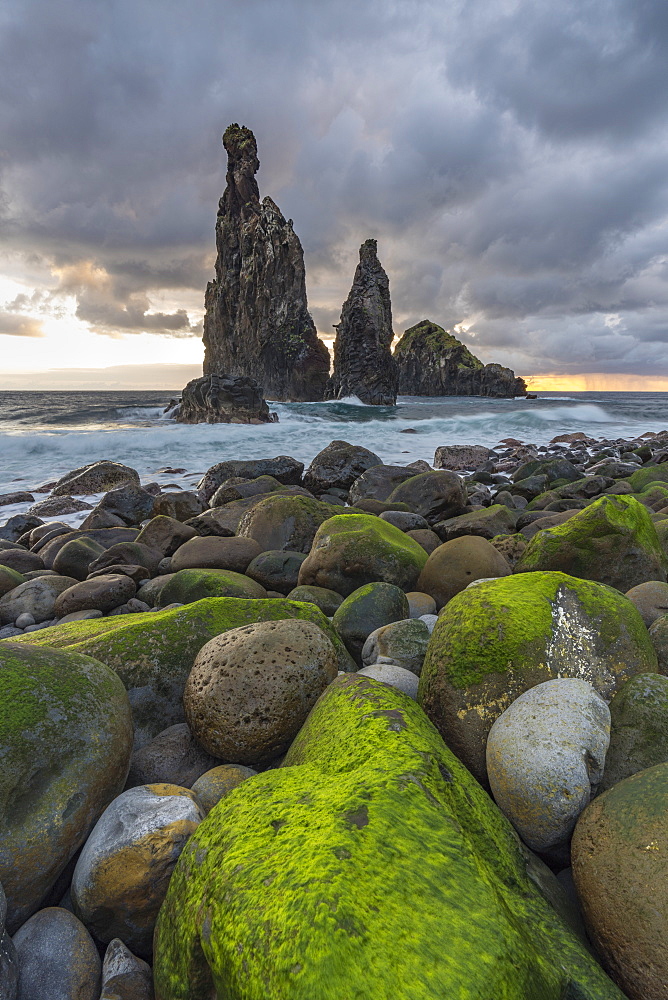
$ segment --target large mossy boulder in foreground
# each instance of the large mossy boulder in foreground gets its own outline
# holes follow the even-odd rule
[[[440,615],[429,644],[420,679],[418,700],[451,748],[480,782],[486,782],[485,751],[487,736],[494,721],[523,692],[540,683],[558,677],[576,677],[589,682],[606,701],[633,674],[657,671],[656,655],[642,618],[633,603],[611,587],[556,572],[520,574],[480,583],[454,596]]]
[[[668,562],[647,509],[632,496],[604,496],[570,518],[561,525],[540,531],[533,537],[516,566],[515,572],[554,570],[607,584],[624,592],[649,580],[666,581]]]
[[[209,640],[231,629],[259,622],[296,618],[312,622],[322,628],[336,648],[340,670],[355,670],[354,663],[326,616],[313,604],[277,599],[208,598],[176,609],[68,623],[45,630],[29,633],[19,639],[21,645],[55,646],[94,656],[115,670],[127,689],[134,719],[136,748],[142,746],[167,727],[185,721],[182,700],[185,683],[197,653]]]
[[[2,642],[0,648],[0,881],[8,899],[7,929],[12,933],[36,910],[109,802],[122,790],[128,771],[132,742],[131,714],[127,695],[116,673],[93,658],[75,653]]]
[[[622,1000],[622,996],[540,890],[539,881],[555,899],[560,897],[554,876],[522,847],[510,824],[446,746],[417,705],[400,692],[368,678],[349,676],[336,679],[319,699],[280,768],[252,777],[227,795],[198,827],[179,859],[157,925],[154,946],[155,1000],[451,1000],[455,999],[560,1000],[569,996],[597,1000]]]
[[[394,526],[373,515],[363,514],[350,514],[331,517],[321,525],[316,534],[309,554],[300,568],[299,585],[312,585],[332,590],[346,597],[359,587],[371,582],[384,582],[393,584],[408,592],[414,590],[421,571],[427,559],[427,554],[421,545]]]

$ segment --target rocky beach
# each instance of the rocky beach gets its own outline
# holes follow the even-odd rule
[[[52,482],[22,481],[0,496],[0,622],[2,787],[0,996],[12,1000],[56,996],[65,1000],[200,1000],[387,998],[662,998],[668,976],[657,923],[645,917],[664,906],[663,821],[668,794],[668,430],[620,439],[566,431],[539,445],[508,436],[494,444],[441,444],[431,456],[393,464],[363,445],[334,439],[307,463],[289,456],[228,458],[199,471],[164,465],[152,477],[111,456],[73,469]]]

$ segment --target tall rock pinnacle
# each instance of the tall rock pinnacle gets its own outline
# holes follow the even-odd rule
[[[391,307],[388,276],[377,258],[377,241],[369,238],[360,246],[360,258],[349,295],[343,306],[334,347],[334,372],[328,388],[328,398],[344,398],[351,395],[357,396],[363,403],[373,405],[395,405],[397,392],[397,370],[391,351],[393,336]]]
[[[307,307],[303,250],[290,220],[286,221],[276,204],[267,196],[261,202],[255,174],[259,168],[256,140],[250,129],[233,123],[224,131],[223,142],[228,158],[225,192],[220,200],[216,228],[216,278],[207,285],[203,339],[205,347],[204,373],[252,377],[261,385],[263,394],[269,399],[315,401],[323,399],[329,372],[329,353],[318,337]]]

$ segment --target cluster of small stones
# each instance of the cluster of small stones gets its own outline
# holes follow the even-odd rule
[[[369,450],[335,440],[306,467],[288,456],[215,464],[191,491],[141,482],[136,470],[106,460],[75,470],[53,485],[51,495],[0,528],[0,664],[39,653],[69,660],[81,652],[102,671],[105,654],[82,644],[97,620],[118,618],[118,624],[177,621],[163,612],[195,613],[200,601],[243,609],[244,625],[224,629],[192,653],[176,697],[160,695],[174,714],[151,732],[143,682],[109,662],[129,692],[125,743],[113,748],[121,778],[87,816],[40,890],[16,889],[19,824],[0,826],[0,875],[9,903],[0,892],[0,994],[8,1000],[54,996],[84,1000],[152,996],[153,929],[181,851],[215,804],[259,773],[278,769],[317,701],[341,673],[359,675],[415,701],[481,785],[492,792],[501,819],[516,828],[528,856],[559,875],[551,891],[560,914],[567,912],[614,982],[593,997],[663,998],[668,969],[658,932],[632,916],[653,907],[668,919],[668,898],[659,861],[631,859],[609,883],[596,866],[598,857],[627,849],[615,841],[614,817],[638,797],[634,843],[665,843],[668,806],[668,666],[668,430],[629,440],[595,440],[580,432],[557,437],[545,447],[507,438],[494,447],[443,445],[430,462],[391,467]],[[519,639],[517,665],[505,651],[513,617],[512,587],[553,622],[547,639]],[[486,661],[468,670],[456,656],[455,637],[463,627],[466,648],[486,650]],[[77,529],[56,520],[94,494],[100,497]],[[32,503],[35,490],[0,495],[0,506]],[[9,719],[14,707],[0,684],[1,713]],[[24,794],[37,802],[52,776]],[[156,851],[164,860],[159,877],[150,872]],[[488,665],[503,647],[504,665]],[[617,917],[622,910],[631,914],[622,929]],[[538,620],[526,618],[528,637]]]

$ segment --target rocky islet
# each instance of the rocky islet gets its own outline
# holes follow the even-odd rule
[[[7,901],[0,951],[0,982],[10,1000],[39,987],[41,965],[54,948],[63,956],[51,995],[113,996],[123,983],[159,1000],[339,997],[354,971],[355,988],[369,996],[429,1000],[474,987],[482,995],[654,999],[666,984],[657,945],[668,909],[659,890],[664,839],[668,646],[665,451],[668,433],[631,441],[556,441],[548,447],[501,443],[494,449],[441,447],[431,470],[385,466],[378,454],[337,441],[305,468],[287,457],[217,465],[204,475],[192,501],[166,504],[127,467],[105,461],[72,472],[58,488],[66,497],[98,475],[107,488],[94,510],[114,511],[119,524],[75,529],[19,514],[0,530],[0,692],[4,767],[0,875]],[[569,885],[571,863],[593,957],[560,880]],[[657,847],[644,859],[633,854],[643,842]],[[463,901],[468,915],[465,931],[455,916]],[[613,857],[623,860],[624,873],[609,875]],[[618,923],[624,907],[639,919]]]

